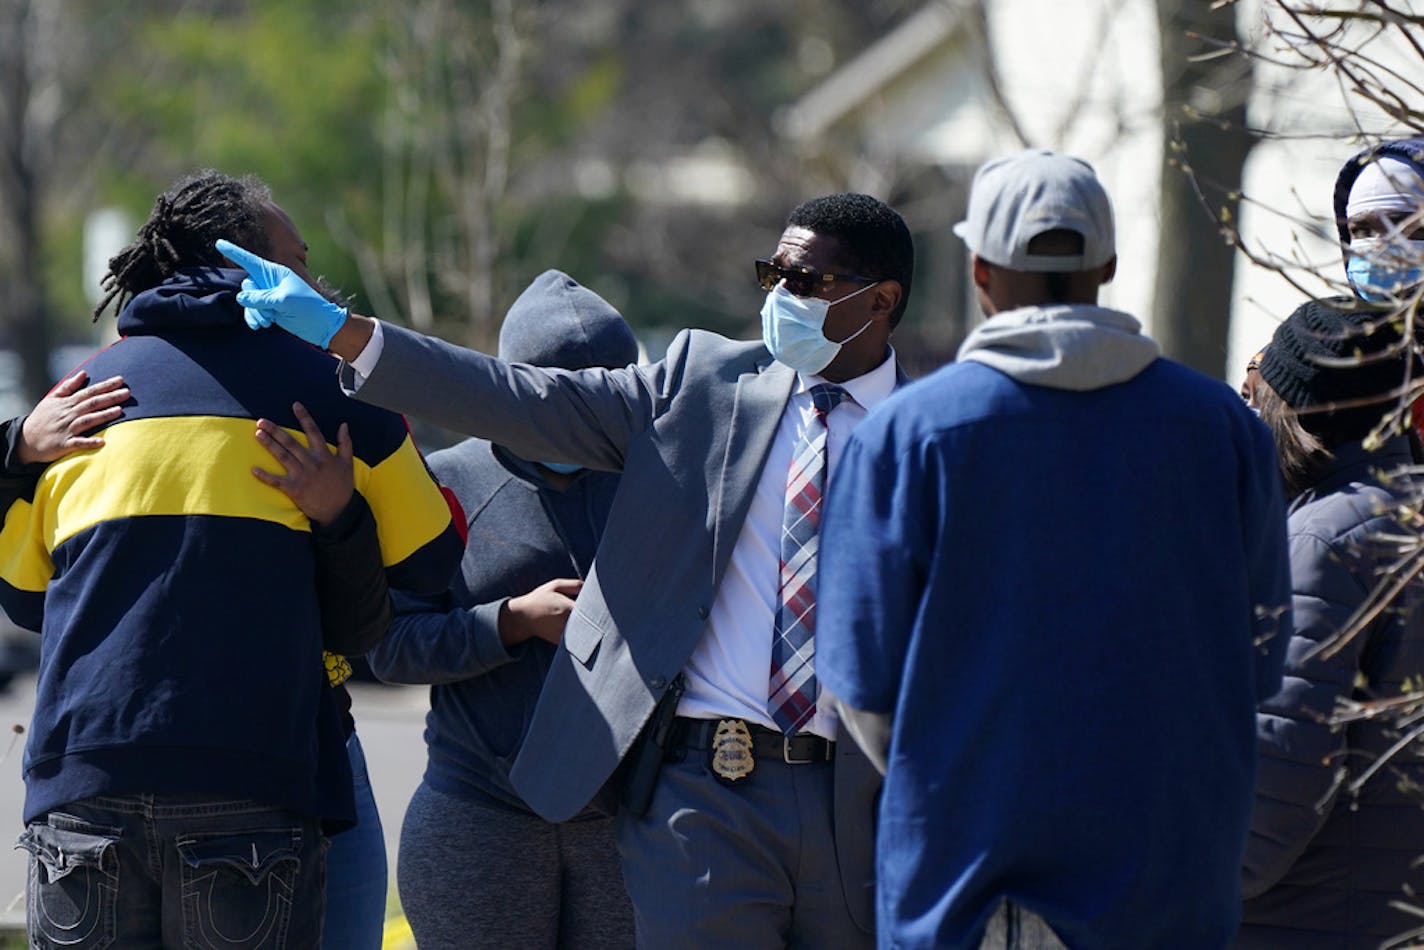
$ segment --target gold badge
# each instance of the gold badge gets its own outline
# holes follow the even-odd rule
[[[753,742],[750,732],[745,722],[739,719],[726,719],[719,722],[712,741],[712,768],[716,775],[729,782],[734,782],[748,776],[754,770]]]

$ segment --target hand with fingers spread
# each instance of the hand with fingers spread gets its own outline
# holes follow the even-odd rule
[[[353,445],[347,424],[343,422],[337,430],[337,451],[333,454],[314,419],[301,403],[294,403],[293,410],[309,444],[305,446],[278,425],[266,419],[258,419],[256,437],[285,471],[280,476],[256,466],[251,473],[264,483],[285,493],[312,522],[324,525],[332,523],[348,505],[354,491]]]
[[[560,642],[565,626],[583,582],[577,579],[559,578],[547,582],[523,595],[511,598],[501,607],[498,620],[500,638],[508,647],[536,637],[554,645]]]
[[[23,422],[17,450],[20,461],[26,463],[48,463],[76,451],[103,446],[103,437],[83,435],[119,417],[122,412],[121,404],[131,397],[121,377],[116,376],[87,386],[87,374],[80,370],[58,383],[35,407]]]
[[[269,261],[225,240],[217,240],[216,247],[218,251],[249,274],[236,301],[245,308],[244,317],[249,327],[255,330],[275,325],[304,340],[325,349],[347,319],[348,311],[327,299],[304,278],[285,265]]]

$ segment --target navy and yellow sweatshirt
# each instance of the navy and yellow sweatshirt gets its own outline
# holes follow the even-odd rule
[[[36,706],[25,757],[26,821],[64,803],[103,793],[245,797],[341,823],[354,817],[344,740],[324,671],[310,524],[286,496],[252,477],[252,467],[277,468],[254,436],[258,416],[278,422],[303,441],[291,404],[302,401],[328,436],[348,422],[356,458],[355,485],[374,513],[390,586],[432,593],[446,588],[464,547],[446,497],[429,475],[401,416],[347,399],[337,385],[335,359],[278,330],[249,332],[234,298],[243,275],[239,270],[187,270],[134,299],[119,316],[120,341],[96,355],[85,367],[93,379],[121,374],[134,395],[104,432],[105,447],[63,458],[45,469],[32,493],[9,509],[0,538],[0,603],[15,623],[42,632]]]

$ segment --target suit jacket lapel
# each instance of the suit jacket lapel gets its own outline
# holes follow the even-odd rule
[[[769,354],[738,379],[737,390],[722,463],[719,489],[713,500],[715,508],[714,554],[714,583],[720,579],[739,535],[788,398],[796,379],[796,371],[771,359]]]

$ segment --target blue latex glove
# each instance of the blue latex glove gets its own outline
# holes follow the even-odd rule
[[[324,298],[301,277],[284,265],[269,261],[220,238],[215,245],[218,251],[249,273],[237,297],[237,302],[245,308],[244,317],[249,327],[255,330],[274,324],[304,340],[325,349],[334,335],[347,320],[348,311]]]

